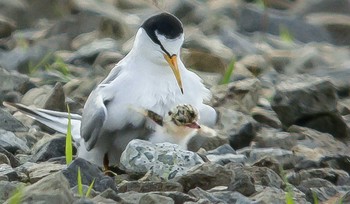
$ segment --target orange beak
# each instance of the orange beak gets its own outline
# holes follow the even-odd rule
[[[178,68],[177,57],[176,55],[172,55],[170,58],[167,54],[164,54],[164,57],[168,63],[172,70],[174,74],[177,81],[177,82],[182,94],[184,93],[183,90],[181,78],[180,73]]]

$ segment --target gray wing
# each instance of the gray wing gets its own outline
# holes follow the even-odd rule
[[[98,139],[103,132],[103,126],[107,118],[107,106],[108,102],[112,100],[113,96],[108,97],[101,95],[101,91],[104,87],[106,85],[117,78],[122,67],[116,66],[102,82],[92,91],[87,100],[84,107],[82,117],[81,128],[80,133],[81,131],[81,136],[84,140],[86,144],[86,149],[89,151],[95,146]]]

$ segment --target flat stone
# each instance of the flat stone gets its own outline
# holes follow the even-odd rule
[[[0,164],[0,176],[6,176],[8,179],[8,181],[17,181],[19,179],[19,175],[18,174],[12,167],[7,164]]]
[[[26,127],[18,120],[9,113],[1,108],[0,109],[0,128],[7,131],[16,132],[23,132],[28,131],[28,128]]]
[[[13,133],[12,132],[1,129],[0,130],[0,147],[2,147],[6,150],[14,154],[15,152],[19,150],[23,152],[29,152],[29,148],[24,140],[23,140],[19,138]]]
[[[129,181],[119,186],[118,190],[120,191],[118,192],[125,192],[132,191],[144,193],[146,192],[159,191],[159,192],[166,191],[175,191],[182,192],[183,190],[182,186],[179,183],[171,181],[162,181],[158,182],[154,181]]]

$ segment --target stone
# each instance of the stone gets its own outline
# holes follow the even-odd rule
[[[34,184],[30,185],[31,186],[24,187],[22,194],[21,201],[23,203],[50,203],[54,204],[65,203],[73,203],[74,200],[73,195],[70,191],[69,184],[67,180],[62,173],[55,173],[42,179]],[[9,203],[8,199],[5,203]]]
[[[82,181],[82,184],[89,186],[94,179],[95,179],[93,189],[98,192],[101,192],[109,188],[113,189],[113,190],[117,191],[115,184],[112,178],[104,175],[102,171],[96,165],[92,164],[85,160],[81,158],[76,158],[78,159],[73,160],[67,168],[62,170],[63,175],[66,177],[71,187],[73,187],[77,185],[77,176],[78,168],[80,168]]]
[[[254,119],[258,122],[269,126],[273,128],[279,129],[283,127],[282,126],[281,122],[278,118],[276,113],[274,111],[265,109],[260,107],[255,107],[251,110],[251,114]]]
[[[301,126],[309,127],[319,131],[329,133],[338,138],[342,138],[350,136],[350,131],[346,124],[336,109],[337,99],[335,88],[329,80],[322,78],[306,76],[296,76],[283,81],[276,88],[276,93],[273,98],[272,105],[273,110],[275,111],[284,126],[288,127],[294,124]]]
[[[224,165],[230,162],[239,163],[245,163],[247,159],[245,155],[241,155],[236,153],[232,147],[228,144],[225,144],[213,150],[206,152],[205,155],[208,159],[209,161],[214,162],[221,165]]]
[[[204,199],[204,203],[238,203],[251,204],[254,202],[253,201],[239,193],[240,192],[223,191],[213,192],[209,192],[205,191],[198,187],[195,188],[189,191],[189,195],[193,196],[199,199]]]
[[[21,169],[24,174],[28,175],[30,183],[35,183],[43,178],[52,174],[52,173],[60,171],[65,168],[66,165],[58,164],[47,162],[43,162],[36,164],[34,163],[27,168],[16,167],[18,168],[16,169]]]
[[[236,63],[240,63],[246,67],[254,76],[258,76],[263,72],[269,67],[269,65],[266,59],[261,55],[248,55],[246,56],[245,56],[240,60]]]
[[[34,154],[31,160],[31,161],[36,162],[41,162],[46,161],[52,158],[58,157],[65,156],[65,145],[66,137],[64,136],[60,137],[57,137],[50,140],[44,144],[40,147],[38,149]],[[73,153],[74,155],[74,151],[73,149]]]
[[[247,174],[245,174],[242,170],[242,174],[237,174],[237,172],[234,173],[236,173],[236,177],[235,181],[231,182],[228,186],[228,190],[236,192],[234,191],[236,191],[240,193],[245,196],[249,196],[256,192],[253,178]]]
[[[79,195],[80,197],[79,193],[79,189],[78,185],[72,188],[71,187],[71,191],[75,194],[73,195]],[[83,195],[85,195],[89,188],[90,187],[86,185],[82,185],[82,189]],[[95,189],[91,189],[89,196],[90,195],[89,197],[93,197],[92,198],[98,195],[99,194],[95,191],[93,190]]]
[[[223,135],[214,136],[212,137],[208,137],[207,135],[197,134],[191,138],[187,145],[187,149],[191,151],[196,152],[201,148],[210,151],[208,150],[212,150],[221,146],[228,143],[228,139],[227,136]]]
[[[219,85],[212,88],[211,90],[213,94],[213,105],[216,106],[231,108],[238,110],[245,113],[249,113],[251,109],[257,105],[259,93],[258,93],[261,88],[260,83],[258,79],[247,79],[239,81],[230,83],[226,85]]]
[[[172,198],[176,204],[178,203],[193,202],[197,200],[197,199],[189,195],[182,192],[176,191],[159,192],[158,191],[156,192],[152,192],[152,193],[161,195]]]
[[[224,60],[219,56],[212,54],[191,49],[186,51],[188,52],[184,52],[183,57],[183,62],[187,65],[185,66],[190,67],[193,69],[204,72],[217,73],[224,73],[226,68],[226,64]]]
[[[4,164],[11,165],[9,158],[4,154],[2,153],[0,153],[0,164]]]
[[[330,156],[326,156],[321,158],[320,161],[320,166],[325,167],[342,170],[346,171],[349,175],[350,173],[350,158],[348,155],[344,155],[338,154],[339,155]]]
[[[161,182],[153,181],[129,181],[119,186],[118,191],[121,192],[126,192],[133,191],[143,193],[155,191],[161,192],[164,191],[175,191],[182,192],[183,190],[182,186],[179,183],[171,181],[159,181]]]
[[[2,15],[0,15],[0,38],[2,38],[9,37],[11,34],[16,28],[15,22],[13,20],[6,17]]]
[[[20,165],[20,163],[18,159],[11,153],[7,151],[7,150],[0,146],[0,153],[3,154],[9,159],[11,167],[15,168],[16,167]]]
[[[203,161],[196,153],[188,151],[181,149],[178,145],[169,143],[165,143],[153,144],[147,141],[141,140],[132,140],[127,146],[123,153],[120,160],[121,166],[125,171],[130,173],[137,174],[144,174],[150,170],[152,175],[156,175],[168,180],[180,176],[184,174],[191,168],[198,164],[204,163]]]
[[[187,172],[187,174],[175,178],[175,181],[179,182],[183,187],[184,188],[184,192],[187,192],[192,189],[196,187],[199,187],[203,189],[203,190],[207,190],[214,187],[219,185],[222,186],[228,186],[234,178],[234,172],[231,170],[224,168],[224,167],[217,164],[211,163],[205,163],[203,164],[191,169],[191,171]]]
[[[139,204],[146,204],[159,203],[170,204],[174,204],[174,200],[172,199],[171,198],[156,194],[147,194],[143,195],[140,199],[140,200]]]
[[[3,68],[5,67],[0,66],[0,93],[4,93],[11,91],[20,91],[25,88],[24,87],[28,85],[29,81],[29,77],[25,75],[21,74],[16,71],[9,71],[5,69]],[[2,94],[0,94],[1,97]]]
[[[334,203],[337,203],[333,201],[334,196],[344,194],[350,191],[350,186],[332,186],[330,187],[325,187],[315,188],[311,188],[306,195],[306,199],[311,202],[314,200],[314,195],[316,196],[318,201],[328,203],[325,201],[330,201]],[[344,201],[341,201],[341,203],[344,203]]]
[[[18,120],[9,113],[3,109],[0,108],[0,128],[4,130],[12,132],[23,131],[23,132],[28,131],[28,128],[26,127]]]
[[[294,147],[297,143],[297,137],[294,136],[287,132],[282,132],[278,130],[270,128],[266,128],[262,127],[257,133],[257,134],[254,140],[256,143],[255,142],[256,147],[263,148],[275,147],[278,148],[289,150]]]
[[[307,179],[317,178],[322,179],[324,179],[330,182],[335,185],[338,185],[338,183],[343,184],[345,183],[343,182],[348,180],[349,176],[345,171],[327,168],[314,168],[316,169],[312,169],[302,170],[300,171],[295,173],[291,173],[287,175],[286,175],[288,182],[295,186],[300,185],[301,182]]]
[[[234,128],[230,130],[228,134],[230,134],[229,139],[229,144],[230,144],[232,148],[237,149],[235,150],[240,149],[249,146],[256,136],[256,133],[257,125],[251,122],[250,122],[243,124],[238,131],[234,129]]]
[[[81,47],[75,52],[73,54],[68,61],[69,62],[73,64],[85,64],[83,63],[91,64],[94,62],[98,54],[103,51],[118,51],[119,47],[117,42],[114,40],[109,38],[105,38],[103,39],[95,40],[88,44]]]
[[[306,194],[310,194],[310,192],[307,192],[311,190],[311,188],[331,187],[335,187],[336,186],[329,181],[321,178],[310,178],[312,179],[308,179],[301,181],[301,182],[297,187],[299,190]]]
[[[0,179],[0,202],[3,203],[13,194],[13,192],[22,184],[18,182],[2,181]]]
[[[19,175],[18,174],[12,167],[7,164],[0,164],[0,176],[6,176],[8,179],[8,181],[17,181],[19,179]]]
[[[27,152],[29,151],[29,147],[27,145],[25,141],[19,138],[13,133],[12,132],[1,129],[0,130],[0,146],[4,148],[6,150],[14,154],[17,151]]]
[[[114,67],[124,56],[121,54],[117,52],[108,51],[104,51],[100,53],[99,53],[95,60],[93,64],[94,67],[99,66],[100,66],[106,69],[109,68],[108,66]]]
[[[126,192],[124,193],[119,193],[118,196],[126,203],[139,203],[142,196],[146,194],[146,193],[130,192]]]
[[[323,41],[332,42],[332,39],[326,29],[319,26],[316,26],[306,22],[301,19],[292,17],[281,12],[274,10],[269,9],[267,14],[265,14],[263,9],[259,9],[253,6],[245,6],[240,9],[239,15],[237,17],[237,23],[240,31],[246,33],[250,33],[259,31],[268,33],[279,36],[283,27],[280,25],[284,25],[288,30],[288,32],[292,33],[293,38],[297,40],[305,43],[314,41],[319,42]],[[267,19],[264,21],[252,21],[248,19]]]

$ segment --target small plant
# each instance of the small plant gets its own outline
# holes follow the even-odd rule
[[[72,130],[71,123],[71,119],[70,110],[68,104],[67,105],[68,117],[68,121],[66,137],[65,146],[65,152],[66,164],[68,165],[72,162],[73,158],[73,148],[72,139],[71,128]]]
[[[288,181],[285,173],[282,166],[278,167],[280,168],[281,175],[283,180],[286,185],[286,191],[287,189],[285,200],[286,204],[294,204],[293,194],[293,190],[291,185]]]
[[[78,193],[80,197],[84,197],[83,191],[83,187],[81,175],[80,167],[78,167],[77,177]],[[93,179],[93,180],[89,186],[86,193],[85,192],[85,197],[89,197],[95,181],[95,179]]]
[[[21,185],[20,186],[19,185],[15,191],[14,191],[12,196],[10,198],[8,203],[11,204],[20,204],[23,196],[23,191],[24,187],[25,186]]]
[[[47,53],[38,63],[34,65],[32,61],[29,62],[28,69],[29,73],[32,74],[39,70],[39,68],[44,67],[49,64],[50,59],[52,58],[52,53]]]
[[[287,27],[283,25],[280,25],[279,28],[279,35],[282,41],[289,43],[292,43],[294,40],[293,35],[292,35]]]
[[[232,74],[234,70],[235,64],[235,59],[232,59],[223,77],[221,81],[221,84],[226,84],[230,82],[230,79]]]

